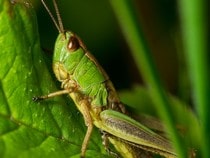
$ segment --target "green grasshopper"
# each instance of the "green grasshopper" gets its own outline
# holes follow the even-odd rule
[[[42,100],[60,95],[67,94],[71,97],[77,107],[82,114],[87,128],[86,135],[85,135],[81,149],[81,156],[84,158],[94,125],[102,131],[103,135],[103,141],[106,149],[108,150],[108,142],[111,142],[119,152],[126,157],[138,157],[136,153],[139,148],[140,151],[144,150],[162,155],[162,156],[174,158],[176,154],[173,150],[168,140],[160,136],[125,114],[126,112],[124,106],[121,102],[113,85],[108,76],[103,69],[98,63],[96,59],[90,53],[80,38],[75,34],[69,31],[65,31],[61,19],[56,1],[53,0],[53,4],[56,11],[57,19],[58,23],[43,0],[41,0],[44,6],[48,12],[59,32],[55,45],[53,60],[53,70],[57,78],[61,83],[61,88],[64,89],[44,96],[34,97],[34,101]]]

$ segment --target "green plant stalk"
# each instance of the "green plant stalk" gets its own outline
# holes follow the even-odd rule
[[[181,0],[179,3],[181,11],[182,19],[183,39],[185,51],[186,58],[190,75],[191,82],[193,93],[194,101],[201,123],[201,133],[203,140],[202,147],[202,151],[203,157],[210,157],[209,147],[210,145],[209,124],[210,120],[209,113],[210,99],[209,101],[210,88],[209,79],[210,81],[208,60],[209,58],[207,48],[207,25],[206,23],[207,19],[206,15],[207,15],[206,5],[204,0],[196,1],[185,0]]]
[[[174,121],[173,112],[167,96],[165,93],[162,85],[153,62],[149,48],[148,48],[144,38],[141,30],[137,23],[136,17],[133,12],[133,9],[130,3],[126,0],[110,0],[110,2],[112,6],[118,21],[129,46],[138,68],[142,73],[145,82],[149,87],[152,93],[152,96],[157,107],[157,109],[164,122],[166,126],[166,128],[169,132],[172,140],[174,142],[173,144],[180,158],[182,157],[186,157],[186,151],[182,143],[174,126],[175,122]]]

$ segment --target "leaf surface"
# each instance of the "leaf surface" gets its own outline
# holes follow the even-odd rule
[[[51,76],[49,70],[46,66],[40,47],[36,17],[32,5],[25,1],[11,2],[7,0],[2,0],[0,3],[0,46],[1,50],[0,53],[0,157],[60,157],[79,157],[81,146],[86,130],[82,116],[67,96],[58,97],[37,103],[32,101],[32,96],[41,95],[56,91],[55,81]],[[86,155],[88,157],[109,157],[101,153],[105,153],[100,138],[99,132],[94,131],[90,141]]]

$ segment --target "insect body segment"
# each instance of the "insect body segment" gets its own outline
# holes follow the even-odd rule
[[[98,106],[107,106],[107,100],[108,94],[107,89],[105,83],[108,79],[108,77],[98,70],[99,68],[94,60],[91,59],[91,57],[85,47],[77,36],[70,32],[66,32],[65,34],[61,33],[58,37],[56,42],[53,63],[53,69],[55,73],[57,78],[63,83],[63,88],[68,88],[77,89],[77,92],[84,94],[91,101],[91,105]]]
[[[72,74],[83,56],[85,55],[84,50],[86,50],[86,48],[81,47],[76,37],[70,32],[62,33],[61,32],[57,38],[55,45],[53,61],[53,65],[58,62],[62,64],[66,68],[66,72],[67,72],[70,74]]]

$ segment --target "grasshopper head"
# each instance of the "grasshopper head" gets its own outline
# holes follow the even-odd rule
[[[62,81],[66,79],[72,74],[79,63],[81,59],[85,54],[86,52],[86,48],[81,40],[78,36],[71,32],[67,31],[68,32],[61,33],[59,34],[55,44],[53,60],[53,69],[55,74],[58,79],[58,80]]]

